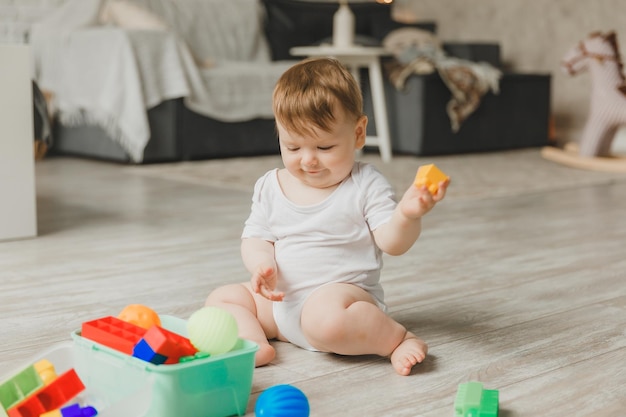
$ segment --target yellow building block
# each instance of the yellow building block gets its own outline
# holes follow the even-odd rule
[[[431,194],[436,194],[438,190],[439,184],[441,182],[449,179],[449,177],[440,170],[433,164],[420,166],[417,172],[414,183],[416,187],[426,186]]]
[[[52,363],[46,359],[42,359],[33,365],[36,371],[39,375],[44,384],[44,385],[48,385],[57,378],[57,375],[54,367]]]

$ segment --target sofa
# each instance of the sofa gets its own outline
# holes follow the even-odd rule
[[[53,106],[56,110],[53,153],[70,154],[135,163],[143,163],[278,152],[271,107],[271,94],[277,78],[296,61],[273,61],[263,31],[263,5],[257,0],[175,0],[71,0],[34,27],[31,38],[35,59],[34,77],[41,88],[54,98]]]
[[[131,51],[139,51],[150,45],[158,51],[158,46],[173,42],[171,32],[178,27],[182,33],[176,33],[174,38],[182,40],[189,52],[184,62],[192,76],[199,67],[200,76],[191,82],[202,84],[205,73],[217,74],[212,82],[219,84],[220,77],[245,79],[247,71],[253,74],[264,73],[263,83],[257,82],[251,90],[256,98],[265,95],[267,102],[262,103],[263,110],[247,117],[231,118],[232,112],[212,115],[194,100],[196,91],[179,86],[168,93],[146,102],[143,111],[149,131],[139,158],[130,154],[109,124],[83,117],[89,111],[80,109],[69,117],[59,117],[54,126],[54,144],[50,153],[75,155],[131,163],[145,163],[274,154],[279,152],[270,101],[273,84],[283,71],[300,58],[289,53],[291,47],[329,42],[332,35],[332,17],[338,6],[337,2],[313,2],[293,0],[229,0],[229,6],[250,8],[248,15],[258,12],[254,39],[248,39],[248,56],[232,56],[227,46],[241,34],[233,23],[236,13],[221,16],[222,10],[215,8],[209,18],[219,26],[222,42],[207,54],[202,51],[207,22],[198,20],[199,11],[188,7],[197,3],[221,5],[217,0],[131,0],[157,16],[167,17],[166,30],[137,30],[120,23],[109,29],[130,39]],[[437,74],[412,75],[400,91],[388,81],[385,87],[393,150],[396,154],[430,155],[451,153],[485,151],[544,145],[547,141],[549,102],[549,75],[512,74],[504,72],[500,94],[487,93],[482,104],[457,131],[452,133],[445,106],[451,95]],[[391,5],[373,2],[357,2],[349,4],[356,18],[356,42],[365,45],[379,45],[392,30],[408,26],[392,20]],[[482,60],[500,67],[498,44],[444,43],[445,52],[470,60]],[[364,94],[364,112],[370,116],[369,134],[376,130],[366,72],[360,77]],[[86,32],[103,30],[98,26],[71,28],[71,36],[85,36]],[[433,32],[437,30],[434,22],[425,22],[409,26]],[[145,63],[139,69],[152,75],[150,66]],[[222,60],[215,52],[216,47],[226,56]],[[84,6],[85,2],[102,0],[77,0]],[[175,3],[175,10],[164,10]]]

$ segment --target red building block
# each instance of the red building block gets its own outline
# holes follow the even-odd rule
[[[182,336],[158,326],[152,326],[145,334],[143,339],[155,353],[167,357],[166,364],[171,364],[178,363],[180,357],[187,356],[192,356],[198,351],[191,343],[188,338]]]
[[[110,316],[83,323],[81,331],[81,336],[106,346],[130,355],[133,353],[133,348],[146,333],[146,329],[140,327],[131,323],[126,322],[115,317]]]
[[[48,385],[43,387],[19,403],[7,410],[8,417],[28,417],[39,416],[44,413],[60,408],[66,403],[80,393],[85,387],[74,370],[72,368],[58,377]]]

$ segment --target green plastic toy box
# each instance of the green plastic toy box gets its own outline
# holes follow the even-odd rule
[[[88,394],[95,402],[105,405],[114,405],[119,408],[119,402],[130,403],[135,394],[138,401],[149,405],[144,414],[133,414],[133,417],[222,417],[245,414],[251,390],[254,367],[254,355],[259,346],[254,343],[240,338],[235,348],[228,353],[171,365],[156,365],[122,353],[81,337],[80,331],[71,334],[74,341],[74,366],[79,376],[88,389]],[[186,324],[184,320],[169,316],[161,316],[162,326],[181,335],[186,335]]]

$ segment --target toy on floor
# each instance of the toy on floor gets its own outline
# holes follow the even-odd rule
[[[443,181],[449,180],[450,177],[445,174],[437,167],[433,163],[428,165],[424,165],[419,167],[414,181],[415,186],[419,187],[426,186],[431,194],[436,194],[439,188],[439,183]]]
[[[310,412],[310,407],[306,395],[299,389],[291,385],[284,384],[282,385],[276,385],[264,391],[257,400],[255,407],[255,413],[256,417],[308,417]]]
[[[215,307],[204,307],[192,314],[187,323],[187,327],[189,339],[195,348],[202,352],[206,352],[215,355],[225,353],[234,348],[238,338],[238,328],[237,323],[233,315],[226,310]]]
[[[619,127],[626,124],[626,86],[622,62],[619,51],[616,34],[613,30],[606,33],[594,32],[567,52],[561,62],[562,68],[572,76],[588,69],[591,75],[592,90],[589,114],[578,148],[567,146],[562,150],[554,147],[547,147],[542,150],[542,155],[547,159],[570,166],[585,169],[618,172],[626,172],[626,158],[614,157],[611,153],[611,145]]]
[[[155,311],[144,305],[138,304],[132,304],[125,307],[120,313],[117,318],[124,321],[134,324],[145,329],[148,329],[154,325],[161,326],[161,322],[159,316]]]
[[[162,326],[154,325],[148,330],[110,316],[90,322],[95,334],[105,342],[121,345],[123,350],[104,347],[96,340],[85,337],[84,332],[72,331],[77,370],[84,379],[90,398],[97,400],[96,405],[102,413],[113,416],[131,416],[170,417],[174,416],[221,417],[245,414],[251,392],[255,352],[259,349],[256,343],[238,338],[236,326],[233,333],[237,339],[235,343],[228,343],[228,354],[222,355],[200,352],[192,345],[187,328],[188,321],[167,315],[161,315]],[[222,323],[226,320],[209,320],[200,327]],[[130,343],[132,359],[126,351]],[[124,412],[128,408],[132,412]]]
[[[85,387],[75,370],[71,369],[57,376],[54,366],[49,360],[43,359],[25,368],[5,381],[0,386],[0,416],[17,417],[29,417],[33,416],[50,417],[91,417],[98,414],[94,407],[82,407],[76,404],[67,406],[64,405],[83,391]]]
[[[0,381],[0,417],[92,417],[98,414],[97,410],[82,401],[96,399],[98,408],[103,407],[106,415],[149,415],[155,417],[190,415],[201,417],[221,417],[245,414],[251,392],[255,352],[259,349],[256,343],[238,338],[238,330],[232,314],[220,309],[204,309],[196,315],[200,322],[195,325],[201,336],[212,335],[219,340],[210,342],[230,354],[214,358],[210,353],[198,351],[186,336],[186,320],[162,315],[163,327],[154,324],[147,329],[111,316],[84,322],[80,330],[72,332],[73,346],[63,345],[51,351],[53,361],[58,361],[61,371],[57,376],[54,363],[46,359],[41,359]],[[153,363],[140,364],[137,359],[128,357],[133,353]],[[157,362],[173,366],[154,366],[155,358]],[[89,392],[81,396],[86,385]]]
[[[497,417],[499,408],[499,392],[496,390],[489,390],[483,389],[483,384],[479,382],[467,382],[459,385],[454,405],[455,411],[455,417]]]

